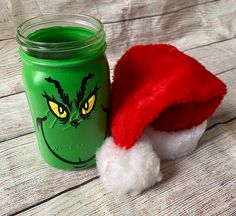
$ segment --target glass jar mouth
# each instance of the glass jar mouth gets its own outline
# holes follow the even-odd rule
[[[50,54],[57,53],[66,53],[75,51],[79,52],[83,52],[83,57],[86,57],[84,51],[86,50],[86,54],[91,54],[98,51],[102,49],[104,51],[106,47],[105,36],[104,28],[102,23],[97,19],[88,15],[80,14],[76,15],[44,15],[35,17],[25,21],[17,29],[16,39],[23,50],[28,54],[34,56],[35,52],[40,54],[40,56],[44,56],[44,54],[47,54],[47,58],[51,59]],[[80,27],[91,31],[94,33],[90,35],[81,39],[81,38],[74,40],[56,42],[50,41],[51,42],[37,41],[33,40],[29,38],[29,35],[36,31],[40,29],[45,29],[50,27]]]

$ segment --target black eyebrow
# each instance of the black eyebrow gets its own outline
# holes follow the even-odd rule
[[[78,110],[80,104],[82,101],[84,97],[86,85],[88,80],[93,78],[94,76],[95,75],[90,73],[85,77],[84,77],[82,81],[80,91],[78,92],[77,90],[77,99],[75,99],[75,103]]]
[[[57,89],[61,99],[65,105],[66,104],[71,110],[72,106],[72,102],[69,101],[69,95],[64,93],[64,92],[60,84],[57,80],[54,80],[50,77],[44,79],[50,83],[53,83],[56,89]]]

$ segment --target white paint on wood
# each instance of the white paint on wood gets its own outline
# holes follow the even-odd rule
[[[0,154],[0,162],[1,166],[0,173],[0,214],[13,213],[19,209],[25,208],[32,204],[51,196],[61,191],[79,184],[97,175],[96,171],[94,168],[83,171],[68,171],[56,169],[51,167],[44,162],[40,155],[36,138],[34,133],[1,143]]]
[[[82,187],[62,195],[43,204],[31,209],[22,215],[112,215],[116,216],[123,215],[156,215],[161,216],[184,215],[194,215],[198,216],[209,215],[229,215],[235,213],[236,205],[236,180],[235,176],[236,172],[236,156],[227,153],[235,149],[236,141],[236,120],[226,125],[219,126],[207,132],[202,139],[198,150],[193,154],[185,158],[174,161],[166,162],[162,164],[162,170],[165,177],[163,181],[141,195],[133,197],[119,197],[105,191],[100,180],[96,180]]]
[[[7,97],[1,98],[1,103],[0,110],[1,116],[4,122],[6,121],[9,123],[0,125],[0,141],[4,141],[4,140],[13,138],[18,136],[24,134],[34,131],[32,123],[31,117],[25,95],[25,93],[21,93]],[[228,86],[228,94],[225,100],[224,105],[222,105],[222,108],[217,111],[217,117],[213,117],[213,122],[231,118],[236,115],[236,111],[233,104],[236,104],[236,97],[232,96],[236,93],[235,85],[236,87],[236,70],[232,70],[219,75],[219,76]],[[220,70],[224,71],[225,62],[229,61],[232,67],[236,66],[235,56],[231,55],[227,57],[231,59],[223,58],[219,58],[217,51],[212,53],[216,53],[216,59],[212,61],[214,65],[218,58],[220,63],[221,60],[221,65],[219,62],[218,64],[222,69]],[[200,47],[198,53],[200,57],[201,52]],[[215,66],[210,66],[213,68]]]
[[[236,19],[234,15],[236,12],[236,4],[225,3],[221,1],[217,1],[179,10],[175,13],[166,14],[162,16],[149,17],[140,19],[129,20],[124,22],[112,23],[105,25],[108,45],[107,54],[109,61],[110,67],[113,68],[115,63],[128,48],[133,45],[143,43],[169,43],[175,45],[182,50],[204,45],[218,41],[225,40],[236,36]],[[21,91],[23,90],[20,79],[20,58],[18,54],[18,46],[15,39],[0,41],[0,54],[1,58],[0,65],[0,96],[16,93],[18,89]],[[210,64],[207,60],[211,60],[211,52],[214,60],[214,65],[220,55],[220,47],[219,50],[217,44],[212,44],[211,49],[196,50],[192,55],[198,59],[205,59],[204,64]],[[235,39],[223,45],[223,54],[222,59],[235,54]],[[9,76],[8,72],[16,76],[16,77]],[[207,52],[209,58],[205,60]],[[218,49],[218,53],[214,53],[217,49]],[[222,65],[219,69],[222,69]]]
[[[66,184],[62,183],[64,178],[68,179],[71,172],[56,170],[47,166],[40,158],[34,134],[30,134],[14,139],[0,143],[1,149],[0,154],[0,162],[2,166],[0,173],[2,177],[2,181],[1,185],[8,189],[0,193],[0,200],[2,195],[4,197],[9,197],[17,203],[14,207],[12,211],[15,210],[20,209],[48,197],[66,188]],[[236,70],[221,75],[221,78],[228,83],[229,88],[229,92],[224,101],[224,102],[213,118],[209,120],[209,126],[219,122],[226,121],[236,116],[235,110],[236,100],[234,96],[236,90],[230,85],[235,84]],[[201,141],[201,146],[210,146],[206,153],[209,153],[218,163],[220,159],[214,151],[214,138],[222,135],[219,140],[227,145],[232,145],[231,140],[227,140],[227,136],[236,140],[234,136],[235,132],[235,128],[229,122],[229,125],[218,125],[215,134],[207,132]],[[81,183],[84,180],[83,175],[87,175],[87,170],[77,179],[68,180],[71,186]],[[7,200],[7,199],[2,199],[3,208],[6,212],[10,205]],[[208,158],[210,156],[197,151],[198,157]],[[6,133],[8,133],[8,137],[15,133],[9,129],[5,129]],[[190,163],[188,157],[182,163],[190,169],[192,167],[184,164],[186,163]],[[171,179],[173,174],[167,172],[167,179]],[[193,181],[196,177],[188,175],[189,181]],[[87,176],[93,177],[97,171],[90,171],[93,173]],[[13,95],[16,96],[24,96],[24,94]],[[184,182],[182,182],[181,188],[184,187]],[[202,160],[198,159],[192,164]],[[22,134],[22,130],[16,133]],[[226,154],[224,150],[222,150],[222,154]],[[56,177],[55,178],[55,173],[60,176]],[[77,175],[75,171],[72,175]],[[10,100],[11,96],[6,98]],[[209,131],[215,131],[213,128]],[[224,145],[220,144],[222,149]],[[231,165],[235,163],[232,160]],[[27,197],[25,200],[21,197]],[[28,115],[29,122],[31,120]],[[226,151],[230,153],[230,149]],[[194,169],[190,172],[194,173]],[[77,172],[79,176],[81,172]],[[105,194],[104,190],[101,194]],[[57,205],[56,209],[60,209]],[[227,129],[230,129],[228,134]],[[194,167],[198,166],[196,163]],[[29,130],[27,127],[25,130]]]
[[[0,0],[0,88],[0,111],[1,120],[0,129],[0,201],[0,215],[7,215],[28,207],[94,177],[98,174],[94,168],[89,170],[76,172],[57,170],[49,166],[41,160],[27,103],[24,93],[14,94],[23,91],[21,76],[21,65],[18,53],[18,46],[14,39],[16,26],[24,20],[37,15],[56,12],[63,13],[77,13],[82,12],[98,17],[104,22],[107,35],[108,47],[107,52],[111,68],[127,48],[138,43],[170,43],[177,46],[182,50],[189,49],[185,52],[194,57],[215,74],[225,72],[218,75],[228,86],[228,93],[219,109],[209,121],[208,127],[217,124],[214,128],[206,132],[201,141],[200,146],[196,152],[188,157],[175,161],[162,163],[162,168],[164,175],[164,181],[139,196],[133,197],[117,197],[105,191],[99,180],[95,180],[79,188],[61,195],[23,213],[22,215],[165,215],[234,215],[236,207],[236,147],[236,121],[231,120],[236,117],[236,39],[231,39],[236,37],[236,5],[234,0],[213,1],[209,0],[180,0],[150,0],[146,1],[136,0],[101,0],[97,1],[87,0],[56,0],[52,1],[42,0]]]
[[[41,14],[38,7],[36,0],[25,0],[21,1],[15,0],[1,0],[0,3],[0,32],[1,32],[0,36],[0,40],[5,39],[11,38],[15,37],[17,27],[21,24],[21,22],[33,17],[37,16]]]
[[[99,0],[95,1],[91,0],[62,0],[64,1],[58,0],[49,1],[47,0],[23,0],[19,1],[15,0],[1,0],[0,3],[0,33],[1,31],[0,40],[14,37],[17,26],[24,21],[30,18],[37,16],[41,14],[79,14],[77,13],[87,14],[94,16],[106,23],[107,22],[115,22],[120,21],[126,19],[130,19],[148,16],[161,15],[159,14],[173,12],[188,7],[194,7],[199,4],[202,4],[206,2],[210,2],[213,0],[198,0],[192,1],[186,0],[182,0],[180,5],[178,0],[170,0],[167,2],[164,0],[150,0],[146,1],[134,0]]]

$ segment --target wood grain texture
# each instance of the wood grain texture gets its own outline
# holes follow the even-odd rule
[[[0,141],[2,141],[16,137],[34,131],[25,95],[25,93],[21,93],[19,94],[11,95],[11,96],[0,99],[1,101],[0,112],[4,121],[8,121],[8,124],[2,124],[0,127]],[[204,64],[208,68],[214,73],[218,73],[226,71],[231,69],[236,68],[236,63],[235,59],[236,53],[236,39],[228,40],[221,43],[212,44],[212,45],[191,50],[185,52],[194,57]],[[233,86],[236,86],[235,80],[236,78],[231,79],[235,72],[231,73],[224,73],[219,75],[229,86],[229,91],[232,91],[230,97],[233,101],[229,103],[236,103],[236,98],[231,96],[235,93]],[[12,82],[17,82],[16,86],[22,90],[19,86],[21,85],[19,79],[13,78],[12,77]],[[235,114],[236,110],[232,109],[232,113],[228,112],[227,116],[223,114],[226,118],[230,117]],[[9,84],[5,84],[7,89],[10,87]],[[228,77],[228,74],[232,77]],[[21,76],[18,74],[18,78]],[[219,113],[218,115],[223,115]]]
[[[159,15],[163,13],[170,13],[184,8],[193,7],[199,4],[202,4],[206,2],[210,2],[213,0],[197,0],[191,1],[185,0],[181,0],[181,5],[178,0],[168,0],[168,3],[164,0],[157,1],[155,0],[144,1],[136,0],[131,1],[123,0],[99,0],[95,1],[91,0],[63,0],[65,1],[57,0],[52,1],[42,0],[25,0],[21,1],[13,0],[1,0],[0,3],[0,30],[1,34],[0,36],[0,40],[11,38],[15,36],[16,29],[19,24],[28,19],[42,14],[62,13],[67,14],[75,14],[82,13],[91,15],[96,17],[106,23],[110,22],[114,22],[121,21],[125,19],[132,19],[141,17]]]
[[[18,94],[7,97],[0,99],[1,101],[0,111],[2,124],[0,126],[0,142],[9,139],[32,132],[34,131],[33,126],[32,119],[31,119],[29,110],[25,93],[21,93],[19,94]]]
[[[41,14],[37,4],[36,0],[25,0],[21,1],[15,0],[1,0],[0,3],[0,32],[1,32],[0,36],[0,40],[12,38],[14,38],[16,33],[17,26],[23,21],[33,17]]]
[[[136,44],[159,43],[169,43],[178,47],[183,50],[207,44],[214,42],[236,37],[236,19],[235,15],[236,9],[236,4],[232,1],[218,1],[196,6],[196,7],[187,8],[179,11],[161,16],[130,20],[120,23],[113,23],[105,26],[108,40],[108,55],[111,65],[113,65],[125,50],[129,47]]]
[[[219,75],[218,77],[223,80],[226,84],[228,89],[227,95],[224,98],[223,102],[214,114],[209,120],[208,125],[208,127],[210,127],[220,121],[223,122],[233,118],[236,117],[236,69],[224,73]]]
[[[67,0],[62,3],[60,0],[53,1],[49,5],[46,0],[38,0],[39,5],[43,14],[61,11],[59,12],[64,13],[75,13],[73,14],[81,13],[85,13],[96,17],[101,20],[105,23],[118,22],[129,19],[134,19],[149,16],[158,16],[164,13],[171,13],[184,8],[193,7],[197,5],[202,4],[208,2],[212,2],[209,0],[194,0],[196,1],[181,0],[182,5],[178,0],[168,0],[168,2],[164,0],[155,1],[155,0],[144,1],[136,0],[101,0],[95,1],[89,0],[75,1]]]
[[[26,135],[0,143],[1,148],[0,157],[0,164],[3,164],[0,171],[1,179],[0,186],[3,190],[0,194],[0,198],[1,202],[0,207],[3,213],[12,213],[41,201],[67,188],[72,187],[83,182],[84,181],[97,175],[96,170],[93,169],[88,171],[80,172],[69,172],[56,170],[47,166],[40,157],[34,133]],[[220,108],[213,117],[208,121],[208,127],[209,127],[217,123],[224,122],[233,118],[236,117],[236,96],[236,89],[230,85],[235,84],[236,76],[236,70],[233,70],[220,75],[223,80],[228,84],[229,92]],[[227,134],[227,129],[230,128],[236,133],[236,129],[230,123],[216,126],[218,128],[214,134],[210,132],[206,134],[201,142],[204,145],[211,145],[208,148],[209,154],[218,162],[219,162],[218,157],[212,149],[215,144],[214,137],[218,135],[220,130],[222,130],[221,134],[223,137],[219,138],[221,143],[227,142],[226,145],[233,145],[232,143],[228,143],[228,141],[225,137],[231,137],[231,133]],[[189,177],[189,181],[195,181],[196,176],[190,176],[195,173],[193,168],[191,175],[186,174],[186,178]],[[176,173],[168,173],[172,171],[166,171],[166,179],[171,179],[171,175]],[[199,152],[197,157],[203,157],[209,158],[209,155],[204,156],[202,152]],[[103,191],[99,196],[105,196],[102,200],[108,197],[104,195],[105,191]],[[194,162],[189,162],[196,165],[200,160],[199,158]],[[187,163],[189,156],[180,163]],[[78,197],[84,196],[84,193],[77,193]],[[17,203],[13,206],[9,205],[12,202]],[[83,202],[82,201],[78,201],[80,207]],[[94,200],[90,197],[85,197],[89,200]],[[55,211],[60,208],[56,205]],[[181,187],[184,187],[184,181],[182,183]],[[233,161],[229,160],[232,166]],[[63,202],[67,202],[63,197]],[[176,202],[176,197],[172,199]],[[170,190],[167,186],[166,191]],[[215,129],[211,129],[210,131],[215,131]],[[190,165],[187,167],[192,169]],[[65,208],[69,213],[69,209]],[[9,129],[4,130],[9,132]],[[94,193],[98,193],[95,190]],[[236,172],[234,174],[236,177]]]
[[[162,170],[165,176],[163,182],[153,187],[141,195],[133,197],[117,197],[110,193],[105,192],[100,180],[95,180],[84,186],[64,194],[25,212],[21,215],[61,215],[65,216],[74,215],[111,215],[115,216],[126,215],[134,216],[141,215],[145,216],[148,215],[168,216],[177,215],[195,215],[199,216],[212,215],[226,215],[235,214],[236,206],[236,180],[235,176],[236,172],[236,120],[228,124],[218,127],[206,132],[201,141],[198,150],[193,154],[185,158],[174,161],[166,162],[162,163]]]
[[[21,209],[26,207],[33,203],[35,203],[56,193],[74,186],[87,180],[96,175],[96,171],[94,168],[84,171],[67,171],[55,169],[47,165],[40,156],[35,134],[33,133],[5,142],[1,143],[0,158],[0,162],[1,166],[0,173],[0,215],[14,213],[17,209]]]
[[[110,67],[113,68],[115,63],[128,48],[134,44],[147,43],[169,43],[175,45],[180,49],[183,50],[216,42],[236,37],[236,16],[233,15],[236,13],[236,5],[229,1],[216,1],[178,10],[174,13],[170,13],[160,16],[148,17],[140,19],[133,19],[122,22],[110,23],[105,25],[108,45],[107,54],[109,61]],[[6,96],[12,94],[23,91],[22,83],[20,77],[21,72],[20,59],[18,53],[18,46],[14,39],[10,39],[12,40],[0,41],[0,56],[2,56],[0,63],[0,97]],[[234,46],[231,50],[235,51]]]
[[[100,0],[96,1],[88,0],[56,0],[52,1],[42,0],[0,0],[0,114],[1,118],[0,131],[0,215],[8,215],[23,211],[22,215],[130,215],[194,215],[198,216],[211,215],[236,215],[236,108],[236,4],[235,0],[223,0],[219,1],[203,0],[150,0],[146,1],[136,0]],[[107,53],[111,68],[127,48],[138,43],[171,43],[195,58],[220,77],[228,85],[228,93],[220,107],[208,123],[208,130],[201,140],[199,149],[191,156],[175,161],[161,163],[164,176],[164,181],[139,196],[133,197],[118,197],[106,192],[97,176],[97,172],[95,168],[89,170],[76,172],[59,170],[49,167],[40,157],[32,122],[21,80],[21,61],[18,54],[18,46],[14,39],[16,26],[24,20],[37,15],[48,13],[80,13],[80,12],[96,16],[105,23],[108,45]]]

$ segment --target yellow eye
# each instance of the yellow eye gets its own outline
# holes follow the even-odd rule
[[[61,106],[56,103],[52,101],[49,101],[49,104],[50,108],[55,115],[59,118],[66,118],[67,114],[67,113]]]
[[[84,115],[89,114],[92,110],[95,104],[96,98],[95,94],[94,96],[93,94],[84,104],[84,105],[81,110],[82,114]]]

